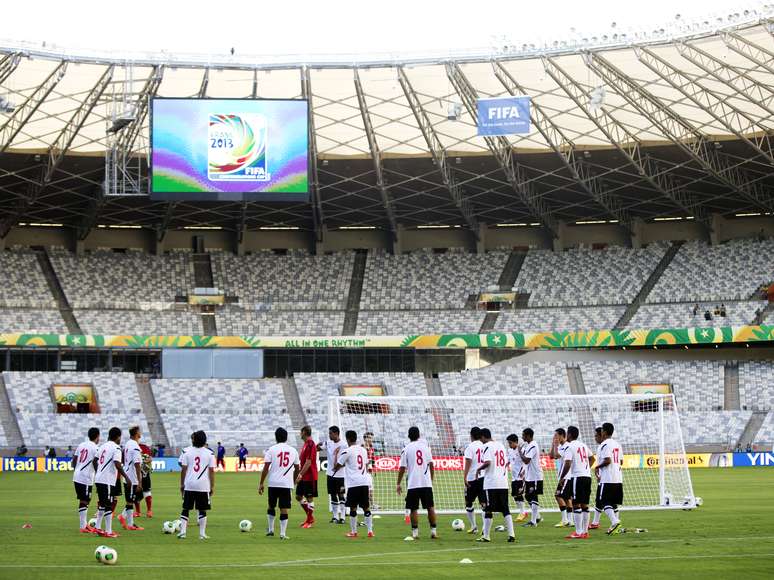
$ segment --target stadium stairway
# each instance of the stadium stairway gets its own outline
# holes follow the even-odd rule
[[[724,366],[724,410],[729,411],[736,410],[740,410],[739,375],[739,369],[738,362],[734,361],[729,361]]]
[[[297,386],[292,376],[281,380],[283,389],[287,412],[290,417],[293,428],[298,432],[304,426],[308,424],[301,402]],[[324,435],[317,434],[318,439]]]
[[[585,395],[586,393],[585,385],[580,367],[568,365],[566,368],[571,394],[576,395]]]
[[[198,253],[193,255],[194,279],[196,287],[207,288],[215,287],[210,254],[206,253]],[[213,314],[208,314],[202,313],[201,315],[203,334],[209,336],[217,336],[217,329],[216,316]]]
[[[594,417],[590,406],[584,403],[576,406],[577,414],[577,421],[581,431],[581,438],[588,443],[594,440],[594,434],[593,430],[594,422]],[[572,395],[586,395],[585,385],[580,367],[576,365],[568,365],[566,368],[570,390]]]
[[[138,393],[150,432],[151,438],[155,445],[163,445],[169,449],[169,441],[166,430],[160,415],[155,398],[150,385],[150,378],[148,375],[138,374],[134,376]]]
[[[24,441],[16,416],[11,407],[10,399],[8,395],[5,383],[1,373],[0,374],[0,419],[7,441],[8,447],[15,449],[24,443]]]
[[[440,379],[437,375],[426,375],[425,380],[427,388],[428,395],[433,396],[443,396],[443,391]]]
[[[343,326],[342,335],[347,336],[353,336],[357,330],[357,326],[365,271],[368,255],[366,249],[357,249],[355,255],[352,273],[347,301],[346,310]]]
[[[623,329],[626,327],[637,312],[639,308],[646,300],[651,291],[672,261],[685,241],[674,241],[662,257],[658,264],[651,274],[645,282],[634,299],[627,307],[624,313],[614,327],[616,329]]]
[[[498,280],[499,291],[511,291],[517,279],[526,257],[527,252],[523,250],[512,250],[505,264]],[[495,327],[500,312],[488,312],[485,317],[480,328],[479,334],[484,334],[492,331]]]
[[[758,433],[768,413],[767,411],[755,411],[752,415],[741,436],[738,442],[738,448],[746,449],[748,445],[752,446],[756,439]]]
[[[67,327],[69,334],[80,335],[83,333],[64,292],[60,282],[52,265],[47,250],[43,247],[35,247],[36,255],[40,266],[48,285],[52,295],[57,303],[59,311]]]
[[[769,302],[766,306],[760,313],[752,322],[753,325],[760,325],[764,324],[770,316],[773,311],[774,313],[774,302]]]
[[[445,408],[445,404],[441,402],[433,413],[433,417],[436,425],[436,429],[442,444],[446,450],[451,451],[458,441],[450,415],[449,410]],[[444,394],[440,379],[437,375],[426,375],[425,379],[428,395],[442,397]]]

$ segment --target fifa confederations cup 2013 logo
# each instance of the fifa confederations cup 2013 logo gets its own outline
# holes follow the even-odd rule
[[[210,114],[208,129],[208,178],[213,181],[268,181],[271,177],[267,167],[267,124],[264,115],[242,113],[230,114]]]

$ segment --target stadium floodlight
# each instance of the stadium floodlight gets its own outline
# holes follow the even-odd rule
[[[623,447],[623,478],[626,510],[692,508],[696,506],[677,408],[672,394],[624,394],[500,396],[496,394],[499,385],[492,385],[492,396],[348,396],[329,398],[328,425],[338,425],[342,431],[355,430],[360,441],[366,431],[374,434],[373,498],[382,513],[403,513],[403,499],[395,493],[395,484],[401,450],[408,442],[408,428],[416,425],[432,450],[435,468],[434,495],[436,510],[440,513],[462,513],[465,509],[462,490],[464,461],[461,454],[469,441],[469,431],[474,426],[489,428],[496,440],[504,443],[508,434],[515,433],[521,441],[522,429],[529,427],[534,431],[534,439],[542,450],[549,450],[555,428],[576,425],[583,440],[595,454],[594,429],[606,422],[613,423],[615,430],[614,437]],[[541,510],[558,511],[552,492],[558,484],[555,463],[543,454],[544,494],[541,498]]]
[[[108,129],[108,133],[116,133],[128,126],[136,120],[136,115],[134,107],[132,107],[123,111],[114,117],[111,125]]]
[[[16,105],[14,104],[5,97],[0,94],[0,113],[12,114],[16,109]]]
[[[462,104],[457,102],[449,102],[447,110],[447,116],[448,120],[453,121],[457,121],[461,115],[462,109]]]

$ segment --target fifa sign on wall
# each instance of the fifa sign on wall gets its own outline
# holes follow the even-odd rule
[[[529,96],[510,96],[497,98],[481,99],[477,100],[478,136],[501,136],[513,134],[528,134],[530,130],[530,104],[531,100]]]

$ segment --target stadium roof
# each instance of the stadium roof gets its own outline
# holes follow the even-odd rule
[[[556,232],[558,221],[612,221],[630,229],[634,220],[676,216],[691,217],[709,228],[711,213],[729,215],[774,212],[774,152],[771,141],[774,118],[774,18],[769,17],[709,32],[688,30],[668,40],[648,38],[593,39],[597,45],[507,46],[496,53],[440,54],[348,64],[321,59],[310,65],[281,61],[257,65],[241,59],[203,62],[189,56],[146,55],[133,61],[111,59],[107,54],[65,51],[17,45],[0,49],[0,237],[18,223],[54,222],[78,229],[82,237],[98,224],[133,225],[159,229],[204,225],[236,230],[280,225],[318,231],[343,227],[408,228],[430,224],[457,225],[476,231],[479,224],[536,223]],[[104,189],[106,151],[117,146],[134,155],[139,174],[144,172],[147,144],[147,97],[309,98],[312,102],[316,177],[310,204],[152,202],[145,196],[112,197]],[[486,140],[476,135],[475,99],[525,93],[533,98],[531,134]],[[121,107],[132,109],[137,120],[116,134],[108,131]],[[457,120],[448,119],[449,107],[462,106]]]

